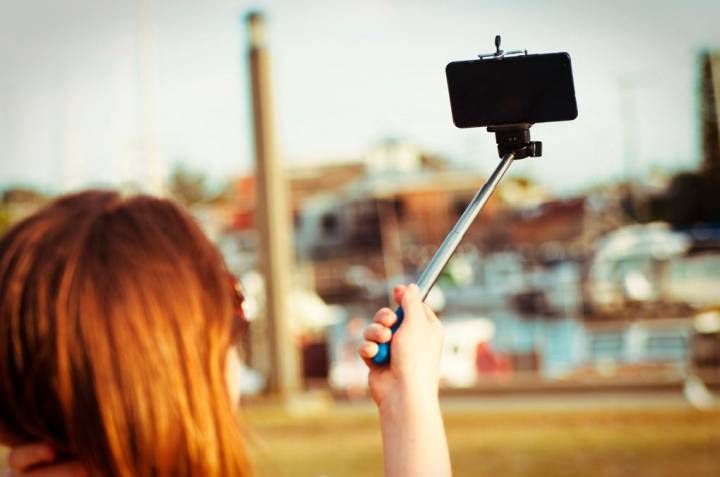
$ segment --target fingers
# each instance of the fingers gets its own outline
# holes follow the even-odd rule
[[[378,323],[372,323],[365,329],[364,336],[367,341],[372,341],[378,343],[384,343],[390,341],[392,334],[390,329]]]
[[[373,318],[373,322],[380,324],[386,327],[390,327],[394,325],[397,320],[397,316],[394,311],[388,308],[382,308],[377,312]]]
[[[358,353],[361,358],[369,369],[377,368],[377,365],[373,361],[373,359],[379,350],[378,343],[367,341],[362,343],[358,349]]]
[[[364,330],[364,337],[366,341],[362,343],[358,349],[358,353],[369,367],[375,367],[371,360],[378,352],[378,343],[386,343],[390,341],[392,336],[392,332],[390,328],[397,320],[397,316],[394,311],[388,308],[383,308],[377,312],[373,318],[373,322]]]
[[[359,355],[366,360],[372,359],[376,355],[378,351],[378,344],[370,341],[366,341],[361,344],[358,350]]]
[[[43,443],[35,443],[16,447],[12,449],[8,457],[8,464],[11,469],[15,471],[22,472],[34,466],[50,463],[55,459],[55,453],[52,447]]]
[[[390,328],[396,324],[398,318],[395,312],[389,308],[381,308],[373,318],[373,323],[366,328],[364,334],[365,340],[358,349],[358,354],[372,369],[374,366],[371,360],[376,356],[379,350],[378,344],[387,343],[392,339],[392,332]],[[435,321],[440,322],[430,308],[423,302],[419,288],[414,284],[407,286],[398,286],[393,289],[393,297],[402,307],[405,317],[410,317],[410,322],[416,321],[422,317],[431,322]]]
[[[394,287],[393,292],[393,297],[396,302],[401,306],[403,297],[409,286],[402,285]],[[426,303],[422,302],[423,309],[427,318],[432,321],[437,321],[438,319],[434,312]],[[393,322],[388,326],[392,326],[396,320],[396,316],[393,316]],[[378,323],[380,321],[374,320]],[[418,290],[419,293],[419,287]]]
[[[90,474],[85,467],[78,461],[69,461],[43,467],[21,474],[24,477],[86,477]]]

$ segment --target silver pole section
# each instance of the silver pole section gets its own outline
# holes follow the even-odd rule
[[[499,182],[509,168],[515,157],[515,152],[510,152],[504,156],[488,180],[472,199],[456,223],[446,237],[416,282],[420,290],[423,301],[424,300],[455,251],[467,231],[493,192]]]

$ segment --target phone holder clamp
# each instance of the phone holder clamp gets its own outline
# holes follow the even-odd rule
[[[478,57],[480,59],[495,59],[500,60],[506,56],[515,55],[527,55],[527,49],[519,50],[505,51],[500,49],[501,39],[501,35],[495,35],[495,44],[496,50],[494,53],[484,54],[479,54]]]
[[[542,154],[542,143],[539,141],[531,141],[529,128],[533,125],[528,123],[510,125],[492,126],[488,127],[486,131],[494,133],[498,149],[498,153],[501,158],[512,152],[514,155],[515,160],[531,157],[540,157]]]

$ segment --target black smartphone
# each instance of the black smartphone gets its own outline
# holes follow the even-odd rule
[[[569,53],[537,54],[452,62],[447,65],[446,71],[453,121],[457,127],[464,128],[572,120],[578,115]]]

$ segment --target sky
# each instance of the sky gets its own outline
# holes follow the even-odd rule
[[[220,182],[253,170],[246,55],[247,41],[242,17],[251,7],[265,12],[268,23],[278,149],[288,166],[358,159],[381,140],[395,137],[487,174],[497,163],[494,138],[483,129],[459,130],[452,125],[444,73],[446,63],[494,51],[493,35],[502,34],[504,50],[527,48],[531,53],[568,51],[572,58],[579,115],[576,121],[534,125],[532,139],[543,141],[545,157],[518,162],[512,173],[531,177],[561,194],[571,194],[597,183],[632,177],[640,180],[651,169],[675,171],[698,166],[699,142],[697,109],[698,55],[702,48],[720,48],[720,2],[707,0],[667,1],[423,1],[329,1],[137,0],[133,1],[83,0],[0,1],[0,185],[26,184],[57,192],[99,184],[116,185],[132,179],[148,186],[180,161]]]

